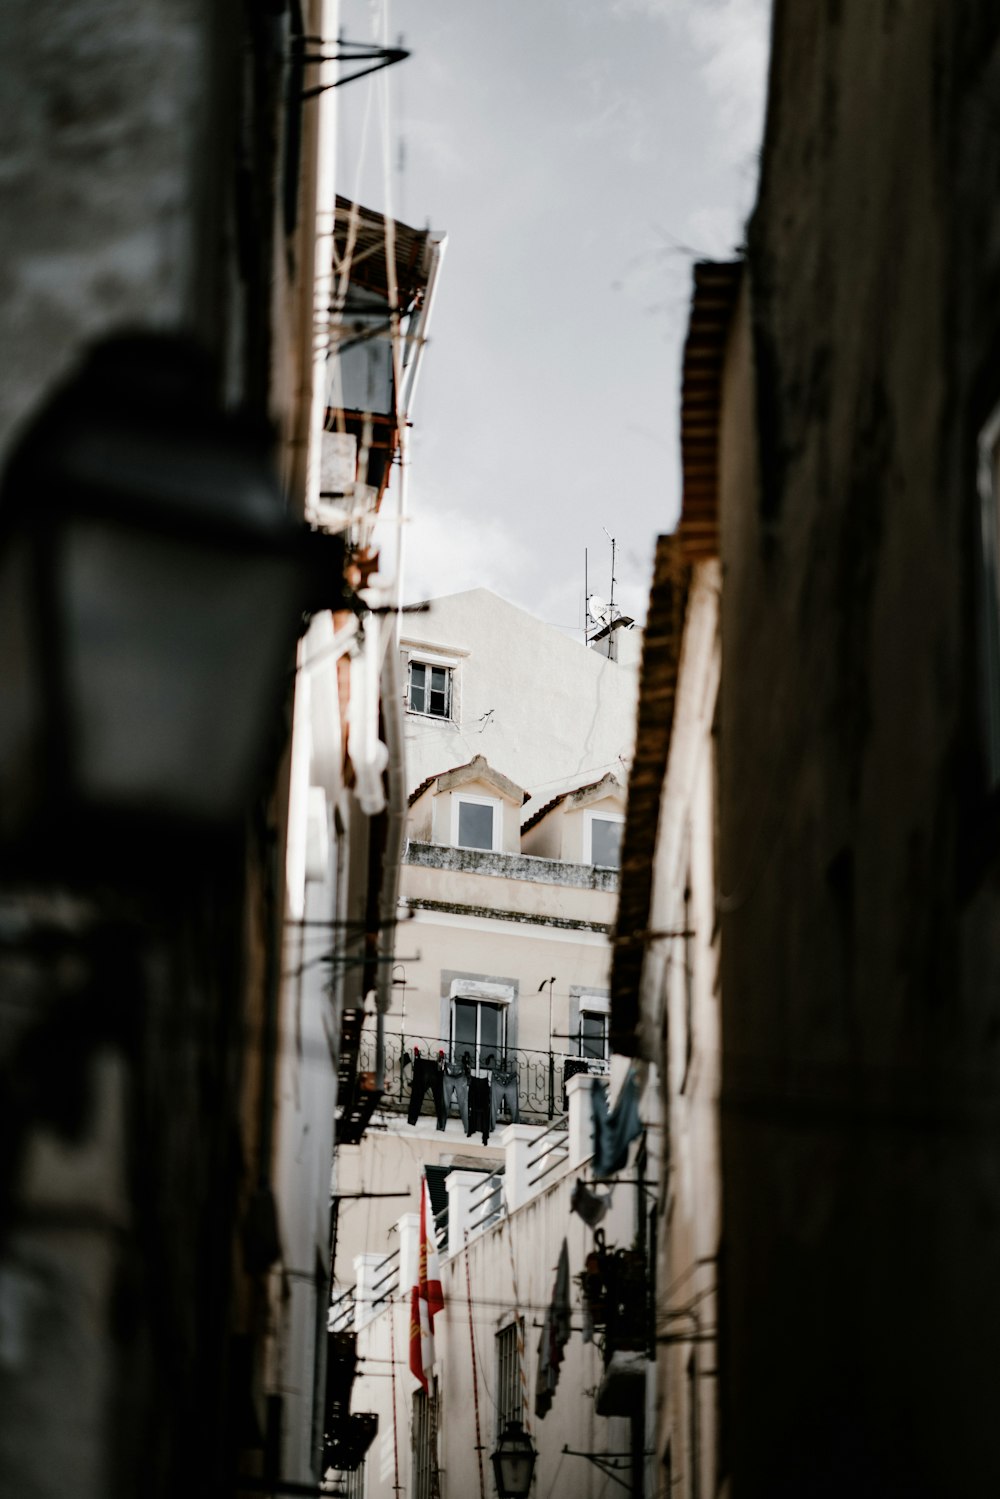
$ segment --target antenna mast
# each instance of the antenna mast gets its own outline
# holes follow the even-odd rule
[[[609,608],[612,619],[614,614],[614,595],[616,578],[615,574],[616,556],[616,539],[609,533],[605,527],[601,527],[611,542],[612,557],[611,558],[611,581],[609,601]]]
[[[586,647],[588,644],[588,626],[587,622],[588,616],[587,605],[589,593],[588,578],[588,551],[585,546],[585,581],[584,600],[583,623],[583,642]]]

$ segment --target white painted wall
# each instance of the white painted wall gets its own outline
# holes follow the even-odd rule
[[[482,754],[493,768],[533,794],[522,817],[560,790],[598,779],[607,769],[621,773],[634,741],[636,665],[614,663],[484,588],[432,599],[428,613],[407,616],[402,637],[403,667],[409,654],[420,657],[420,648],[455,661],[456,718],[450,722],[407,712],[405,718],[409,787]]]
[[[716,985],[719,952],[715,921],[713,720],[720,670],[718,619],[720,572],[716,560],[697,564],[692,580],[680,659],[675,717],[661,806],[650,923],[654,930],[692,930],[687,949],[683,937],[651,944],[642,975],[640,1024],[644,1054],[660,1060],[660,1110],[669,1123],[671,1208],[661,1243],[659,1315],[677,1329],[709,1331],[717,1327],[716,1264],[720,1233],[719,1168],[719,996]],[[689,1360],[696,1361],[699,1399],[700,1494],[716,1494],[716,1377],[701,1372],[718,1367],[714,1342],[680,1342],[661,1347],[659,1361],[660,1419],[656,1441],[657,1463],[670,1441],[673,1477],[685,1495],[690,1492]],[[687,967],[691,973],[690,1050],[688,1046]],[[694,1307],[690,1319],[677,1316],[681,1305]],[[690,901],[685,908],[684,891],[689,881]],[[669,1295],[661,1288],[680,1287]]]
[[[603,1362],[596,1345],[582,1340],[582,1301],[575,1281],[593,1244],[593,1232],[568,1208],[574,1181],[587,1173],[587,1159],[556,1172],[555,1180],[502,1220],[441,1261],[445,1308],[436,1320],[435,1337],[440,1398],[439,1451],[442,1499],[477,1499],[481,1489],[476,1445],[481,1445],[485,1494],[496,1493],[489,1456],[496,1444],[496,1334],[521,1312],[524,1320],[525,1372],[528,1394],[527,1424],[538,1453],[533,1490],[534,1494],[599,1499],[615,1490],[610,1480],[585,1458],[563,1454],[564,1446],[583,1452],[627,1452],[630,1425],[626,1419],[598,1417],[593,1396],[603,1377]],[[393,1499],[397,1480],[402,1493],[412,1494],[411,1417],[416,1382],[408,1370],[409,1287],[403,1284],[393,1303],[364,1327],[357,1343],[364,1373],[355,1384],[352,1408],[378,1412],[380,1429],[367,1459],[366,1499]],[[538,1343],[545,1307],[551,1299],[560,1247],[565,1236],[570,1253],[572,1328],[551,1410],[541,1421],[534,1414]],[[635,1230],[636,1189],[623,1182],[616,1187],[612,1208],[602,1226],[609,1246],[631,1246]],[[585,1111],[590,1097],[584,1092],[580,1099]],[[517,1148],[516,1131],[507,1148]]]

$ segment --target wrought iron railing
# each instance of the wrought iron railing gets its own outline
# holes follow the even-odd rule
[[[353,1328],[355,1320],[355,1301],[356,1287],[353,1283],[351,1286],[335,1292],[328,1311],[328,1333],[345,1332]]]
[[[608,1064],[602,1060],[519,1048],[507,1049],[502,1060],[508,1070],[516,1069],[519,1116],[523,1122],[538,1123],[564,1115],[567,1106],[565,1084],[576,1073],[586,1071],[603,1076],[607,1076]],[[450,1056],[449,1042],[436,1037],[399,1033],[386,1035],[384,1043],[384,1087],[380,1107],[403,1113],[408,1109],[413,1072],[412,1063],[415,1047],[423,1058],[434,1058],[441,1051]],[[375,1030],[368,1023],[360,1036],[359,1069],[371,1072],[375,1071]],[[434,1101],[428,1089],[421,1107],[421,1115],[434,1115]]]

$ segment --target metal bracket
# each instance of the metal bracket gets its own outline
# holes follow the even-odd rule
[[[624,1471],[631,1469],[633,1455],[629,1452],[617,1453],[612,1452],[594,1453],[571,1449],[564,1444],[563,1454],[583,1457],[589,1461],[603,1473],[630,1493],[632,1489],[632,1485],[619,1475]],[[642,1453],[643,1457],[649,1457],[651,1453]],[[623,1459],[620,1465],[618,1459]]]
[[[296,59],[303,65],[329,62],[354,64],[365,63],[370,64],[332,82],[315,86],[303,91],[301,95],[302,100],[310,99],[330,89],[335,89],[405,60],[412,54],[402,47],[383,47],[374,43],[354,42],[344,39],[337,39],[334,53],[303,54]],[[308,36],[301,38],[301,43],[322,46],[329,45],[322,37]]]

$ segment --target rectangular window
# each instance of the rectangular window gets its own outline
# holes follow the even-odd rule
[[[610,1000],[605,994],[571,991],[570,1010],[570,1032],[573,1039],[575,1056],[588,1061],[588,1071],[604,1074],[607,1070],[609,1055]]]
[[[411,712],[447,719],[451,717],[452,693],[452,668],[411,660],[409,664],[408,707]]]
[[[497,1395],[496,1403],[497,1423],[496,1434],[498,1441],[509,1422],[523,1420],[523,1398],[518,1347],[519,1330],[523,1338],[523,1323],[514,1323],[502,1329],[496,1336]]]
[[[437,1380],[432,1383],[432,1393],[429,1397],[423,1390],[419,1390],[413,1395],[411,1440],[412,1492],[414,1499],[430,1499],[436,1487],[434,1482],[436,1463]]]
[[[489,1065],[499,1065],[506,1051],[506,1005],[456,998],[453,1001],[452,1024],[452,1061],[461,1061],[465,1054],[469,1054],[470,1064],[474,1069],[481,1069]]]
[[[502,813],[500,800],[471,794],[465,795],[455,793],[452,797],[452,842],[455,847],[488,851],[499,849],[501,843]]]
[[[615,814],[586,813],[585,818],[585,862],[591,865],[619,869],[621,860],[621,843],[625,817]]]
[[[579,1056],[604,1061],[608,1059],[608,1016],[606,1012],[600,1012],[581,1008],[579,1035]]]

